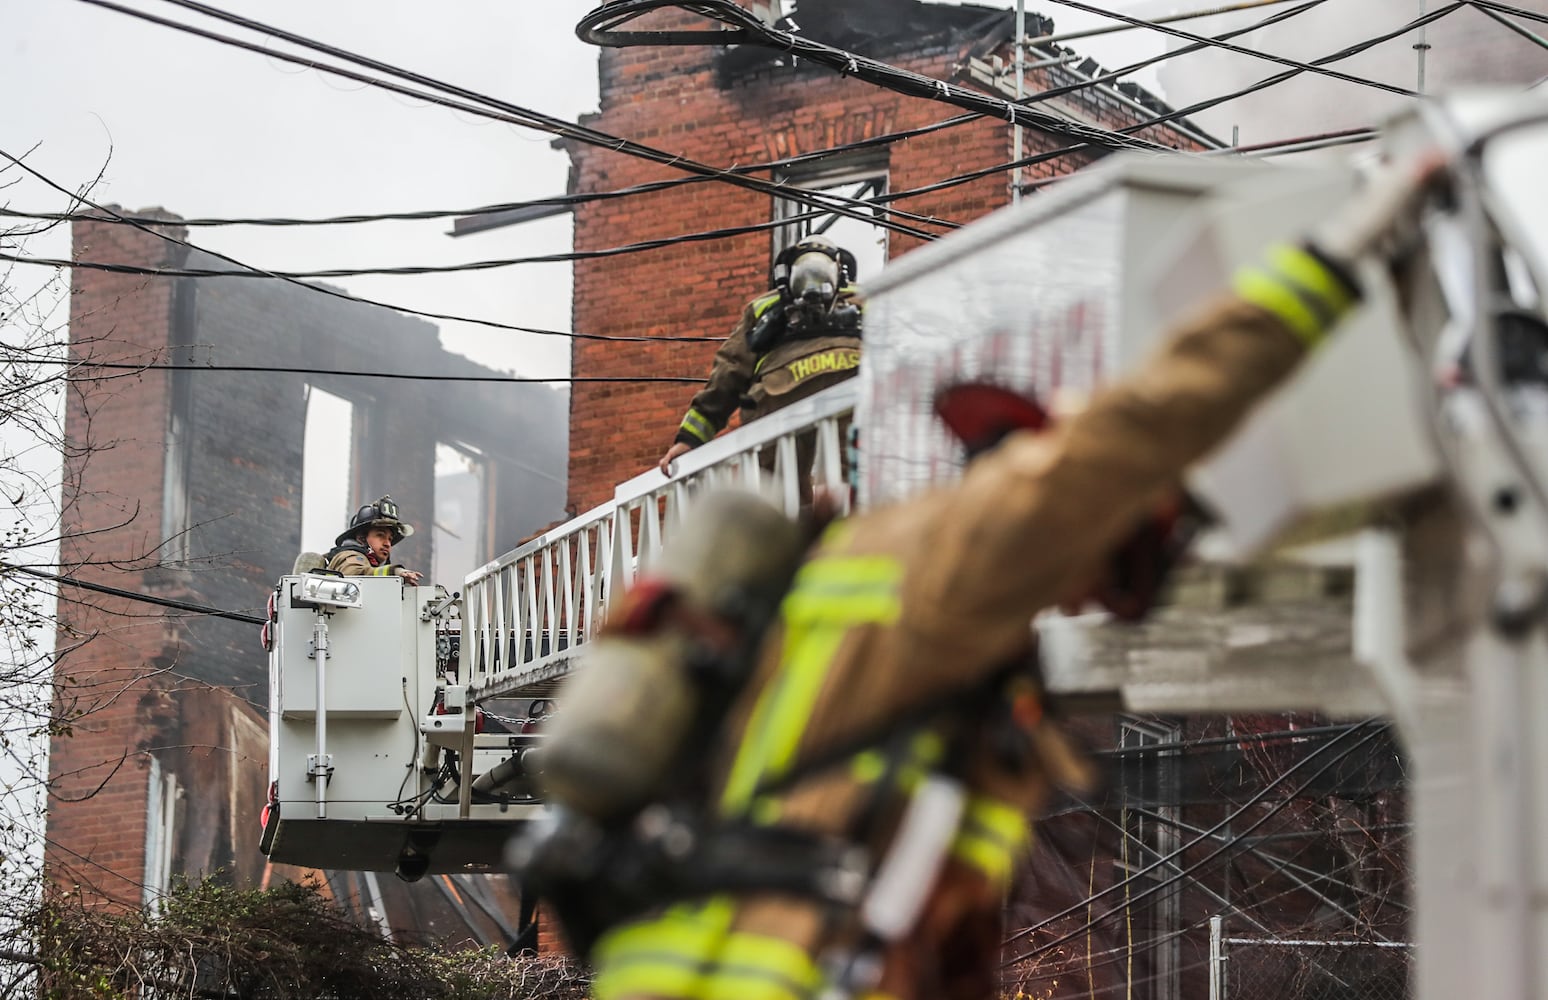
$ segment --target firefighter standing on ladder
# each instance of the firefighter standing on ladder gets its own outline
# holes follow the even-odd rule
[[[810,235],[780,253],[774,265],[775,288],[748,303],[736,328],[717,352],[708,382],[694,397],[671,446],[658,463],[662,473],[670,475],[673,461],[716,437],[740,406],[744,423],[777,410],[854,375],[860,362],[861,340],[860,292],[852,283],[856,277],[856,258],[823,235]],[[810,500],[809,472],[815,449],[815,435],[804,435],[797,442],[797,464],[802,480],[802,498]],[[763,458],[765,467],[772,467],[772,448]]]
[[[1390,251],[1413,226],[1435,168],[1426,163],[1384,173],[1305,243],[1274,248],[1262,266],[1239,272],[1233,292],[1176,328],[1146,365],[1058,426],[1030,433],[1040,417],[1032,401],[980,385],[947,391],[936,408],[976,458],[960,484],[828,526],[796,575],[757,654],[751,678],[720,729],[727,742],[716,752],[717,823],[824,838],[864,848],[868,883],[849,905],[775,889],[747,888],[762,863],[755,855],[728,869],[742,879],[735,890],[663,893],[683,900],[611,926],[590,951],[598,1000],[805,1000],[812,997],[986,1000],[997,993],[1003,898],[1014,861],[1029,843],[1029,819],[1059,786],[1082,787],[1087,769],[1042,709],[1034,675],[1006,669],[1032,656],[1030,620],[1039,610],[1110,592],[1116,553],[1178,488],[1183,471],[1224,441],[1257,402],[1287,378],[1359,297],[1353,267],[1374,250]]]

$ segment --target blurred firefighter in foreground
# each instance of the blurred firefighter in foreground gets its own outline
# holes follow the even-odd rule
[[[862,322],[855,258],[826,237],[814,233],[781,252],[774,265],[775,288],[748,303],[737,326],[717,352],[707,384],[695,395],[670,448],[658,462],[661,471],[670,476],[672,463],[688,451],[715,438],[740,406],[744,423],[798,401],[855,374],[860,361]],[[803,435],[797,442],[797,468],[801,470],[803,500],[810,497],[809,471],[815,450],[815,435]],[[772,467],[772,448],[763,458],[765,466]]]
[[[335,547],[324,556],[328,568],[347,576],[400,576],[411,585],[418,585],[422,574],[391,562],[392,547],[414,533],[413,527],[399,518],[397,505],[390,496],[384,496],[371,504],[362,506],[351,519],[349,527],[336,538]]]
[[[1378,175],[1335,221],[1238,274],[1231,293],[1175,328],[1147,364],[1056,426],[1045,426],[1037,402],[981,384],[947,389],[936,408],[973,457],[960,484],[827,526],[809,547],[800,527],[749,495],[712,496],[653,573],[618,604],[583,668],[568,681],[549,737],[546,780],[557,823],[515,856],[594,967],[599,1000],[799,1000],[811,997],[991,999],[997,993],[1003,899],[1014,862],[1030,841],[1029,821],[1058,788],[1085,788],[1089,770],[1043,707],[1030,620],[1042,608],[1094,599],[1132,617],[1153,597],[1173,528],[1157,512],[1179,493],[1183,470],[1218,446],[1358,300],[1355,263],[1376,251],[1393,260],[1438,170],[1428,163]]]

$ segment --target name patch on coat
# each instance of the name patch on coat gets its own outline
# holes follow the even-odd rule
[[[797,383],[820,374],[853,370],[858,367],[860,360],[860,350],[852,348],[837,348],[798,359],[789,363],[785,368]]]

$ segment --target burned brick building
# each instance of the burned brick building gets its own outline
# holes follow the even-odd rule
[[[777,164],[757,174],[795,188],[851,195],[946,224],[922,228],[939,234],[1011,203],[1010,178],[1015,136],[1005,121],[980,118],[933,130],[926,127],[961,115],[957,108],[893,92],[757,46],[600,49],[600,110],[584,123],[720,167]],[[786,225],[707,242],[682,242],[646,253],[579,261],[574,268],[574,322],[577,330],[618,337],[726,336],[749,299],[767,290],[774,254],[830,220],[803,218]],[[1011,64],[1014,12],[968,4],[952,6],[905,0],[802,3],[791,13],[804,35],[928,76],[1013,97]],[[671,441],[693,389],[669,383],[624,386],[598,383],[575,387],[571,400],[570,507],[580,512],[612,496],[613,485],[651,466]],[[575,209],[575,246],[580,251],[722,228],[756,226],[802,214],[801,204],[722,183],[694,183],[626,198],[592,201]],[[1127,130],[1167,148],[1195,149],[1211,141],[1184,121],[1144,126],[1171,109],[1136,87],[1100,85],[1073,90],[1038,106],[1072,122]],[[716,344],[576,341],[571,364],[577,376],[704,376]],[[680,171],[604,149],[570,143],[573,192],[592,193],[683,177]],[[860,284],[881,263],[921,244],[919,239],[846,222],[829,231],[860,258]],[[1091,81],[1095,67],[1063,54],[1027,72],[1027,93]],[[1027,168],[1026,182],[1071,173],[1107,151],[1086,147]],[[661,13],[632,22],[631,28],[705,27],[690,15]],[[1023,141],[1028,156],[1070,145],[1067,138],[1028,130]],[[1029,34],[1048,33],[1052,22],[1033,16]]]
[[[165,220],[156,233],[110,220],[75,222],[71,314],[71,359],[79,367],[67,413],[66,511],[61,561],[67,576],[189,606],[260,617],[274,584],[304,550],[325,551],[356,506],[390,492],[417,531],[393,554],[453,591],[467,572],[563,514],[565,396],[545,386],[501,381],[503,375],[444,350],[433,324],[265,275],[192,277],[187,272],[237,269],[176,241],[186,236],[173,215],[151,213]],[[57,883],[80,884],[125,904],[154,899],[173,875],[224,872],[253,884],[268,878],[257,843],[268,770],[267,662],[256,624],[64,588],[60,599],[60,685],[74,730],[52,742],[48,864]],[[303,483],[320,465],[326,488],[304,497]],[[382,372],[442,376],[466,381],[393,380]],[[303,538],[303,506],[323,507]]]

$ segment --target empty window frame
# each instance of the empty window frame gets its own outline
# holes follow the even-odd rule
[[[437,442],[435,456],[435,483],[432,545],[433,553],[432,579],[456,590],[467,575],[493,557],[489,470],[487,460],[479,450],[463,443]]]
[[[356,412],[351,401],[308,384],[306,388],[306,411],[303,450],[303,470],[301,495],[302,545],[304,549],[326,552],[332,547],[334,537],[346,527],[354,508],[355,490],[353,470],[355,464]]]
[[[772,253],[776,257],[784,249],[812,233],[824,234],[856,256],[860,281],[875,276],[887,259],[887,230],[879,225],[835,213],[814,209],[804,203],[785,198],[775,198],[773,210],[773,221],[788,222],[774,229]],[[795,168],[776,176],[776,180],[787,185],[818,193],[837,195],[862,201],[873,201],[887,192],[888,173],[885,163],[871,161],[815,169],[811,167]],[[882,207],[865,210],[878,219],[883,217]]]

